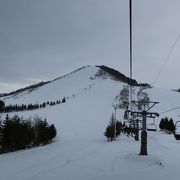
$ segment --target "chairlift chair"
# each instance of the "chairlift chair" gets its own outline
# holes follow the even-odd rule
[[[155,123],[150,123],[152,124],[148,124],[147,127],[147,131],[157,131],[157,127]]]
[[[175,125],[175,129],[174,136],[176,140],[180,140],[180,121],[176,121]]]
[[[147,124],[147,131],[157,131],[157,125],[155,123],[155,119],[153,117],[153,123]]]

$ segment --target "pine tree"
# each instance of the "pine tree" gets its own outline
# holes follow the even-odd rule
[[[159,127],[161,130],[164,130],[165,126],[165,121],[163,117],[160,122]]]
[[[116,136],[120,135],[120,134],[122,130],[122,123],[118,121],[116,123]]]
[[[46,119],[43,121],[41,118],[37,117],[36,116],[35,123],[35,133],[36,137],[35,135],[36,139],[35,144],[38,145],[42,144],[43,145],[47,144],[48,142],[48,124]]]
[[[2,146],[3,138],[3,126],[1,118],[0,120],[0,148]]]
[[[109,124],[106,129],[105,133],[104,134],[105,138],[106,136],[109,142],[109,139],[111,141],[115,140],[115,136],[114,138],[115,132],[114,134],[115,130],[115,119],[114,114],[112,114]]]
[[[43,109],[44,108],[46,107],[46,103],[44,102],[42,105]]]
[[[164,130],[168,131],[169,122],[167,117],[165,117],[164,122]]]
[[[0,112],[3,112],[5,107],[5,103],[1,100],[0,101]]]
[[[62,103],[65,103],[66,101],[65,96],[62,100]]]
[[[48,138],[50,141],[51,143],[52,141],[52,139],[56,137],[57,133],[56,129],[53,123],[50,127],[49,125],[48,132],[49,132],[48,135],[49,135]]]
[[[173,133],[175,132],[175,127],[172,117],[169,121],[169,131]]]
[[[9,114],[7,114],[4,121],[3,120],[2,133],[3,131],[2,139],[1,148],[1,152],[8,151],[8,148],[7,150],[9,143],[10,145],[9,140],[9,134],[8,136],[9,132],[9,127],[8,129],[10,119],[8,115]]]

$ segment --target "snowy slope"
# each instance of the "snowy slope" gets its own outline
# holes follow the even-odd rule
[[[31,103],[38,102],[50,100],[60,98],[65,96],[69,98],[67,103],[45,108],[39,110],[16,113],[26,117],[38,115],[42,117],[47,118],[49,122],[54,123],[58,131],[58,135],[54,143],[46,146],[0,155],[0,175],[2,180],[9,180],[13,179],[24,180],[97,180],[122,179],[124,180],[135,179],[145,179],[149,180],[156,179],[179,179],[179,168],[180,160],[179,156],[180,148],[180,142],[176,141],[172,135],[167,135],[160,131],[148,133],[148,151],[149,155],[144,157],[138,155],[140,147],[140,143],[123,135],[118,138],[114,143],[107,142],[103,134],[113,111],[112,105],[116,97],[125,84],[111,79],[111,78],[94,77],[99,68],[89,66],[74,73],[57,80],[34,91],[30,94],[25,94],[20,96],[15,99],[13,97],[6,99],[6,103]],[[161,102],[152,111],[162,112],[166,110],[180,105],[180,94],[166,89],[153,88],[144,90],[149,96],[151,100]],[[162,115],[178,119],[179,110]],[[123,120],[123,111],[118,109],[118,119]],[[135,88],[134,96],[137,98],[137,93],[140,88]],[[157,125],[160,118],[157,119]],[[74,98],[71,97],[75,94]]]
[[[37,103],[41,103],[49,101],[56,101],[57,99],[61,99],[64,97],[72,97],[74,93],[74,95],[78,95],[88,88],[89,88],[97,82],[95,80],[95,83],[92,79],[98,71],[100,69],[95,67],[90,66],[86,66],[63,77],[56,80],[52,81],[49,83],[36,89],[31,92],[28,90],[22,93],[15,95],[7,97],[5,99],[6,104],[18,104]]]

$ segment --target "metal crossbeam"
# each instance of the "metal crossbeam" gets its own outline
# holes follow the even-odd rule
[[[146,115],[146,117],[151,118],[159,117],[159,113],[153,112],[146,112],[147,117]],[[137,117],[142,117],[142,112],[136,111],[138,112],[134,111],[127,111],[131,114],[130,115]]]

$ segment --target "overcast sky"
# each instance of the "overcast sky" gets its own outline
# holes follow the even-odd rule
[[[129,75],[129,37],[128,6],[129,0],[0,0],[0,93],[7,92],[44,80],[50,80],[56,78],[84,65],[99,65],[103,64],[115,68],[126,75]],[[168,54],[180,31],[180,0],[133,0],[133,77],[138,81],[152,83],[160,69]],[[161,74],[157,82],[157,86],[172,88],[180,88],[180,42],[178,42],[170,58]]]

